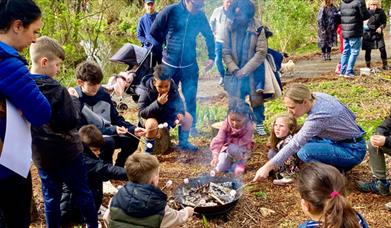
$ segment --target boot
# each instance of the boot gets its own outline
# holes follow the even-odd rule
[[[189,136],[190,132],[188,131],[184,131],[180,126],[178,129],[178,139],[179,143],[178,144],[178,148],[181,150],[195,152],[199,149],[197,148],[199,147],[195,146],[189,142],[188,141]]]
[[[366,63],[366,67],[371,68],[371,66],[370,61],[367,61]]]
[[[331,53],[330,52],[326,54],[326,60],[329,60],[330,62],[331,58]]]
[[[385,179],[378,179],[374,178],[373,180],[368,182],[358,181],[357,180],[356,185],[359,191],[364,192],[370,192],[381,195],[385,196],[390,195],[389,186],[390,188],[390,183]]]
[[[326,55],[325,53],[322,53],[322,57],[323,61],[326,61],[327,60]]]
[[[152,154],[154,149],[155,141],[155,139],[146,138],[144,148],[144,152],[147,153]]]
[[[389,69],[387,59],[383,59],[382,61],[383,65],[383,70],[389,70],[390,68]]]

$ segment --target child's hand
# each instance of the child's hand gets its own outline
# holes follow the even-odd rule
[[[382,135],[373,135],[370,139],[370,141],[372,145],[372,146],[376,147],[380,147],[384,146],[386,139],[386,137]]]
[[[79,96],[75,88],[71,87],[67,89],[69,90],[68,91],[70,95],[75,97],[79,98]]]
[[[190,217],[192,217],[194,212],[194,208],[190,207],[185,207],[185,209],[187,213],[189,216]]]
[[[168,100],[168,93],[163,93],[165,94],[159,94],[157,100],[159,104],[164,105]]]
[[[183,114],[179,113],[180,114],[177,114],[178,125],[182,124],[183,122],[183,118],[184,118]]]
[[[210,163],[210,164],[212,167],[216,167],[216,166],[218,162],[218,157],[216,157],[214,156]]]
[[[116,131],[118,135],[123,135],[127,133],[128,132],[127,128],[124,127],[116,126]]]
[[[145,136],[146,132],[146,129],[144,128],[136,127],[134,131],[135,135],[139,137]]]

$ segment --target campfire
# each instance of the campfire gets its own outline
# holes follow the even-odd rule
[[[175,198],[177,202],[184,206],[189,206],[194,207],[194,210],[199,213],[212,216],[224,214],[233,208],[236,204],[241,195],[241,183],[236,179],[225,177],[202,176],[202,177],[191,179],[185,179],[184,183],[177,188],[175,192]]]

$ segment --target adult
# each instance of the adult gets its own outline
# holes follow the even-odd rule
[[[365,133],[355,122],[355,115],[347,107],[334,97],[323,93],[312,93],[305,85],[299,84],[295,84],[287,89],[284,99],[284,102],[290,114],[297,118],[307,114],[308,115],[302,127],[297,134],[294,135],[290,142],[277,153],[277,155],[270,160],[257,171],[253,181],[264,179],[268,177],[270,171],[279,167],[291,156],[296,153],[300,160],[307,162],[317,161],[331,165],[342,171],[346,171],[351,169],[362,161],[365,155],[366,151],[365,141],[363,137]]]
[[[141,42],[142,46],[142,47],[149,48],[151,45],[156,44],[153,48],[153,65],[160,64],[162,56],[161,55],[162,50],[162,46],[153,41],[153,39],[150,34],[150,30],[152,25],[158,14],[158,13],[155,9],[155,1],[153,0],[144,0],[144,8],[146,13],[141,17],[138,23],[137,28],[137,39]]]
[[[333,4],[333,0],[324,0],[323,5],[320,9],[318,13],[317,19],[318,29],[318,47],[321,48],[322,56],[323,60],[331,60],[331,49],[336,43],[336,34],[338,19],[339,17],[337,8]]]
[[[366,7],[365,0],[342,0],[340,6],[341,16],[342,32],[344,40],[344,50],[341,56],[341,76],[344,76],[348,78],[355,78],[354,69],[355,63],[360,51],[361,43],[361,38],[363,34],[363,22],[368,19],[370,15]]]
[[[224,34],[223,59],[229,73],[233,75],[234,87],[230,89],[226,85],[229,95],[245,100],[246,95],[249,95],[251,104],[255,118],[256,126],[256,130],[259,135],[266,135],[263,124],[264,118],[264,111],[263,92],[258,93],[256,90],[257,83],[264,78],[265,71],[263,65],[267,52],[267,42],[265,32],[259,21],[254,18],[255,14],[255,6],[250,0],[234,1],[229,8],[231,20],[227,24]]]
[[[225,70],[223,63],[222,54],[224,34],[224,29],[225,29],[228,17],[227,18],[228,9],[231,4],[232,0],[223,0],[223,5],[215,9],[212,14],[209,21],[213,32],[215,37],[215,46],[216,58],[215,60],[218,71],[220,75],[220,77],[219,84],[223,86]]]
[[[3,112],[5,107],[5,99],[14,105],[29,122],[34,126],[39,126],[49,121],[51,112],[50,106],[47,100],[30,77],[31,76],[27,67],[27,61],[17,53],[21,52],[32,43],[36,41],[37,35],[42,25],[40,8],[31,0],[0,0],[0,97]],[[0,165],[0,227],[29,227],[32,191],[31,174],[24,178],[4,166]],[[4,139],[6,128],[6,114],[2,112],[0,116],[0,128],[1,146]],[[23,143],[16,140],[6,143]]]
[[[166,44],[163,54],[162,62],[166,65],[170,75],[174,75],[171,77],[178,86],[181,81],[182,92],[184,96],[187,110],[193,117],[193,124],[189,134],[194,136],[198,134],[196,127],[197,118],[196,117],[196,96],[198,84],[199,72],[196,56],[196,38],[200,32],[205,38],[208,52],[208,60],[205,66],[205,71],[209,70],[213,66],[215,57],[215,50],[214,37],[203,9],[204,5],[204,0],[182,0],[178,3],[172,4],[166,7],[159,13],[152,26],[150,33],[153,38],[160,44]]]
[[[381,3],[380,0],[370,0],[367,1],[369,12],[371,16],[366,22],[366,26],[364,26],[364,32],[362,49],[365,50],[365,56],[366,66],[370,68],[371,66],[371,49],[379,49],[383,65],[384,71],[389,69],[387,61],[387,56],[385,44],[383,31],[386,27],[387,17],[384,11],[381,7]]]

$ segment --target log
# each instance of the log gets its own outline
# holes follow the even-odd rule
[[[154,151],[153,149],[153,154],[158,155],[163,154],[161,155],[167,154],[167,152],[171,145],[169,130],[168,128],[161,128],[163,129],[158,129],[158,134],[155,140]],[[139,151],[143,152],[145,147],[145,144],[141,142],[139,144]]]

